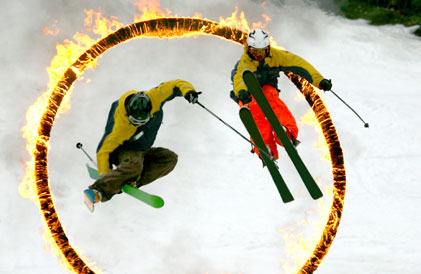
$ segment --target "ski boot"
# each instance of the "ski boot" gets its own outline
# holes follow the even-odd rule
[[[100,202],[101,200],[101,193],[98,191],[94,189],[88,189],[84,190],[84,202],[85,204],[88,208],[90,212],[93,212],[94,210],[94,204]]]
[[[255,148],[254,145],[251,150],[251,153],[256,153],[260,160],[261,160],[262,164],[262,168],[266,167],[266,163],[265,162],[261,156],[259,151],[256,146]],[[275,164],[278,168],[276,160],[273,154],[269,145],[266,145],[267,150],[270,156],[270,160],[275,163]]]

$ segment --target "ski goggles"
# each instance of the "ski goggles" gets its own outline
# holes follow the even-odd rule
[[[255,59],[259,60],[263,60],[268,54],[270,49],[269,50],[269,46],[268,46],[264,48],[257,48],[249,47],[248,51]]]
[[[128,118],[131,124],[135,125],[136,126],[142,125],[147,123],[150,119],[150,114],[149,114],[144,118],[136,118],[131,115]]]

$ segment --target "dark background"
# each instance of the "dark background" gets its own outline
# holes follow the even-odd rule
[[[375,25],[394,24],[402,24],[406,26],[419,26],[414,29],[414,34],[421,37],[421,0],[336,0],[341,10],[346,17],[352,19],[356,19],[361,18],[369,20],[371,24]]]

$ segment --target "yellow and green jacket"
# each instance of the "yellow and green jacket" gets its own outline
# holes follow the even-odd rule
[[[279,73],[282,71],[290,71],[299,75],[307,80],[316,87],[319,87],[319,83],[325,78],[310,64],[302,58],[287,51],[271,47],[269,55],[261,61],[258,61],[251,58],[247,51],[247,46],[244,47],[244,52],[240,59],[236,64],[231,75],[231,79],[233,82],[233,90],[234,94],[238,99],[238,92],[243,89],[248,90],[243,80],[242,75],[243,71],[247,69],[254,72],[261,86],[268,84],[277,88]]]
[[[185,96],[188,91],[195,90],[191,83],[179,79],[162,83],[158,86],[150,90],[145,92],[151,100],[152,107],[151,118],[145,125],[135,126],[129,122],[125,105],[129,97],[139,91],[133,90],[129,91],[124,94],[116,101],[112,105],[110,109],[104,134],[98,146],[97,151],[98,173],[103,174],[108,173],[112,168],[112,164],[117,164],[118,152],[122,150],[134,150],[143,151],[151,147],[155,140],[163,119],[163,112],[162,108],[165,103],[178,96]]]

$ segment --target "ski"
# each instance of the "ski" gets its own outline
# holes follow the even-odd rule
[[[313,178],[299,155],[296,149],[287,135],[284,128],[280,123],[275,113],[271,107],[267,99],[262,90],[260,85],[253,72],[249,70],[245,70],[242,75],[245,83],[249,91],[260,107],[262,111],[265,115],[272,127],[278,137],[291,160],[296,168],[306,187],[312,198],[315,199],[321,198],[323,195],[320,189]]]
[[[148,193],[132,186],[127,184],[123,186],[122,191],[131,196],[155,208],[160,208],[164,206],[164,201],[161,197],[154,195]],[[88,171],[90,177],[95,180],[98,180],[100,177],[97,170],[89,165],[90,164],[86,164]]]
[[[270,155],[268,150],[260,133],[252,115],[250,111],[247,107],[241,107],[239,113],[241,120],[246,128],[252,139],[254,143],[259,150],[262,158],[271,175],[280,195],[283,202],[285,203],[293,201],[294,199],[286,184],[281,175],[276,165],[273,161],[269,156]]]
[[[84,191],[84,202],[85,204],[88,208],[91,213],[95,212],[94,211],[95,206],[94,199],[96,198],[92,197],[92,196],[90,191],[93,191],[89,189]]]

